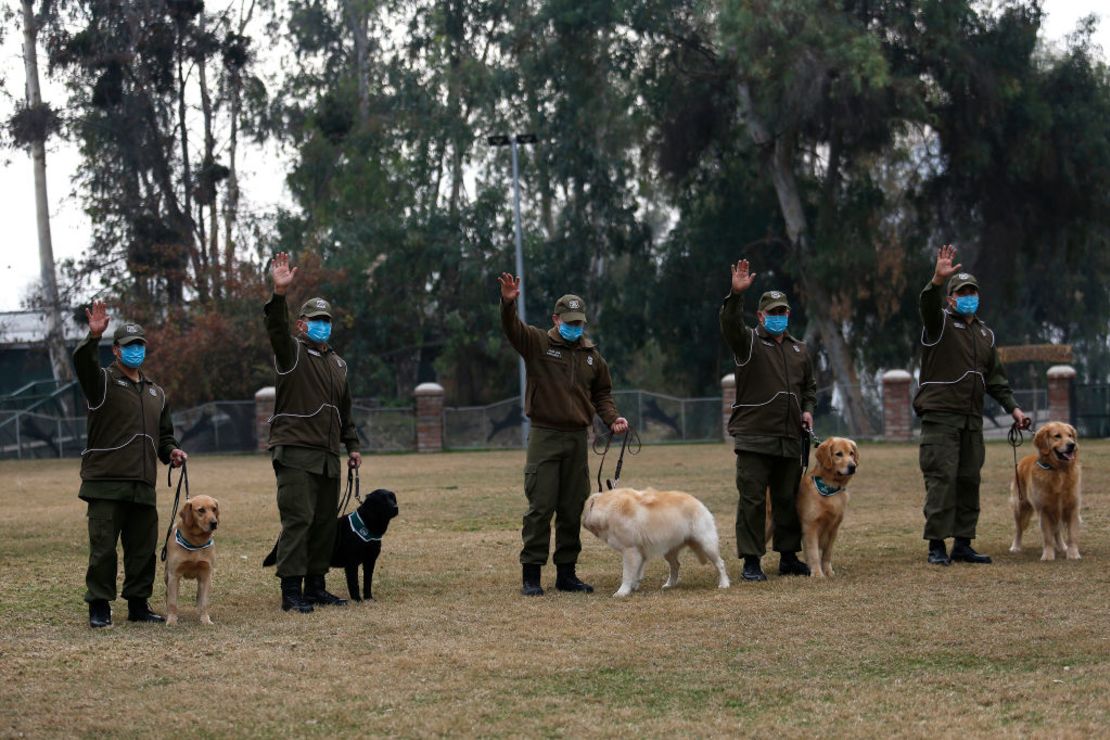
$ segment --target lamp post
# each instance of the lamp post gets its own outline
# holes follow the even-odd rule
[[[518,316],[522,323],[526,323],[524,282],[523,280],[524,268],[522,246],[522,227],[521,223],[518,152],[519,144],[535,144],[537,140],[536,134],[516,134],[511,136],[507,135],[492,135],[487,138],[489,144],[496,147],[511,146],[514,203],[515,263],[516,275],[521,278],[520,293],[517,300],[517,308]],[[526,445],[529,432],[529,420],[525,412],[526,372],[524,358],[520,357],[518,361],[519,395],[520,400],[522,443]]]

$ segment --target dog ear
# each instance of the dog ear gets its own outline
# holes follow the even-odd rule
[[[191,527],[194,525],[193,506],[193,502],[190,500],[186,500],[182,506],[179,513],[182,523],[186,527]]]
[[[1078,439],[1078,435],[1077,431],[1075,427],[1069,424],[1066,425],[1066,426],[1072,438],[1076,440]]]
[[[1047,424],[1035,433],[1033,441],[1038,450],[1044,452],[1048,446],[1046,440],[1052,426],[1051,424]]]
[[[212,509],[216,519],[218,522],[220,515],[220,506],[218,501],[212,498]]]
[[[818,446],[815,455],[819,466],[826,470],[832,468],[831,451],[831,439],[823,442]]]
[[[851,453],[857,466],[860,461],[858,446],[853,440],[849,442]]]

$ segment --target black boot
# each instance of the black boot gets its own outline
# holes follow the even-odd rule
[[[314,604],[324,606],[344,606],[349,602],[326,591],[326,578],[324,574],[306,576],[305,580],[304,601],[310,604]]]
[[[88,603],[89,613],[89,626],[92,628],[100,628],[112,626],[112,614],[110,605],[107,600],[95,600]]]
[[[590,593],[594,590],[592,586],[582,581],[576,576],[574,563],[568,564],[556,564],[557,570],[556,589],[560,591]]]
[[[542,566],[533,564],[522,564],[522,585],[521,594],[525,596],[542,596],[544,592],[540,584]]]
[[[794,552],[780,552],[779,575],[808,576],[811,574],[809,566],[800,560]]]
[[[933,539],[929,540],[928,563],[931,564],[947,566],[952,563],[947,553],[946,547],[943,540]]]
[[[755,582],[767,580],[766,576],[763,571],[760,564],[760,557],[747,554],[744,558],[744,563],[741,575],[743,580]]]
[[[955,537],[950,560],[978,564],[989,564],[993,561],[990,556],[984,555],[977,552],[971,547],[971,542],[970,538],[962,537]]]
[[[302,593],[302,577],[298,576],[281,577],[281,588],[282,598],[281,607],[283,611],[295,611],[301,613],[310,613],[314,611],[313,605],[303,600]]]
[[[166,621],[164,617],[151,611],[148,601],[145,599],[128,599],[128,621],[133,622],[143,622],[162,623]]]

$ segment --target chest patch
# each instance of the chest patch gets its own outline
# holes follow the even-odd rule
[[[129,384],[126,380],[118,379],[114,382],[118,385],[125,388],[129,386]]]
[[[311,349],[312,348],[307,348],[307,352],[311,355],[319,357],[321,356],[321,352]]]
[[[774,343],[764,340],[761,339],[762,344],[769,347],[775,347]]]
[[[588,355],[586,360],[588,365],[592,366],[594,364],[594,360],[593,355]]]
[[[558,359],[562,359],[563,355],[562,351],[556,349],[550,348],[546,350],[546,356]]]
[[[149,394],[152,396],[156,397],[157,395],[156,390],[152,387],[148,389]]]
[[[800,353],[800,347],[797,345],[792,345],[793,349],[796,353]]]
[[[956,328],[961,329],[965,329],[967,328],[965,324],[957,321],[953,321],[953,326]]]

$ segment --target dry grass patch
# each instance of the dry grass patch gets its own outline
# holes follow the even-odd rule
[[[1007,506],[1010,448],[988,446],[978,547],[996,557],[994,566],[926,567],[921,532],[922,487],[915,446],[868,444],[834,560],[838,576],[828,581],[777,578],[718,591],[713,569],[684,554],[682,586],[664,594],[665,564],[651,562],[642,592],[622,602],[608,597],[620,585],[620,558],[586,532],[579,573],[599,589],[593,596],[557,594],[527,600],[517,596],[522,452],[370,457],[362,490],[395,489],[402,510],[386,538],[374,583],[379,602],[301,616],[280,613],[276,578],[258,565],[279,531],[272,473],[264,457],[195,457],[191,465],[192,488],[222,501],[210,629],[196,624],[192,581],[183,586],[182,623],[175,628],[126,624],[124,603],[116,602],[116,628],[89,631],[82,599],[87,543],[75,461],[0,462],[0,617],[6,627],[0,637],[0,735],[497,735],[953,734],[1098,734],[1106,731],[1110,703],[1107,516],[1110,443],[1084,442],[1086,504],[1080,562],[1039,563],[1039,546],[1017,556],[1006,552],[1013,523]],[[733,455],[724,445],[650,447],[627,463],[624,484],[689,490],[715,513],[732,577],[738,576],[732,528],[735,506]],[[160,490],[163,528],[173,492]],[[160,569],[153,604],[165,605]],[[345,592],[341,574],[331,575],[332,591]]]

